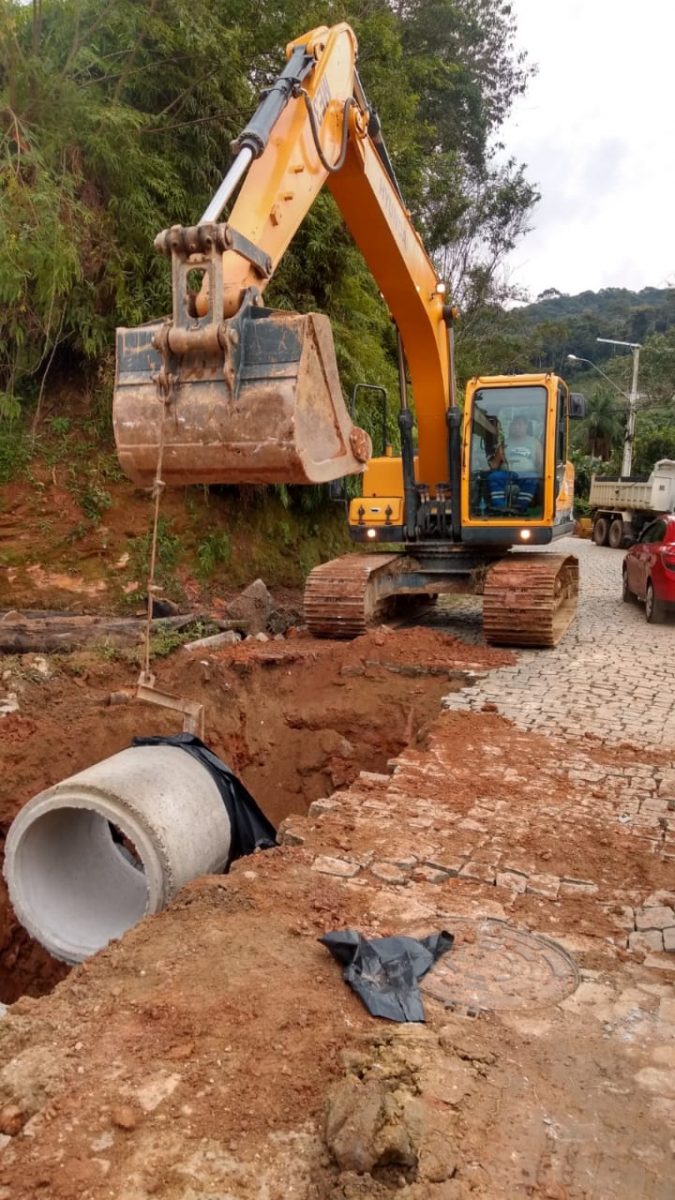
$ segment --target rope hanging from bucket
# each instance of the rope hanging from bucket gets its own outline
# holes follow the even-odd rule
[[[145,634],[142,677],[150,675],[150,660],[151,650],[150,646],[154,596],[160,589],[155,581],[159,521],[161,498],[165,488],[162,473],[165,439],[165,429],[169,408],[173,398],[173,390],[174,378],[163,364],[155,378],[158,400],[163,407],[159,427],[157,460],[155,475],[152,488],[153,508],[153,521],[147,585],[147,610]]]

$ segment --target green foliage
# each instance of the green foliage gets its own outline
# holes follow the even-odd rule
[[[587,500],[589,494],[593,474],[597,474],[602,466],[601,460],[590,455],[577,448],[572,448],[569,456],[575,471],[575,484],[574,488],[575,498],[575,512],[579,515],[586,515],[588,507]]]
[[[204,578],[211,576],[217,567],[227,562],[231,554],[231,543],[227,534],[223,531],[214,530],[210,533],[198,544],[196,552],[199,574]]]
[[[30,443],[21,421],[0,421],[0,485],[8,483],[24,471],[30,459]]]
[[[615,393],[605,385],[595,390],[592,396],[587,399],[587,417],[573,426],[573,437],[575,444],[591,457],[607,460],[622,442],[625,424],[625,416],[617,405]]]
[[[79,503],[85,515],[91,522],[97,524],[100,520],[103,512],[111,506],[112,498],[109,492],[92,480],[79,495]]]
[[[665,458],[675,460],[675,403],[670,405],[638,411],[636,423],[636,433],[633,458],[633,474],[648,476],[658,460]]]
[[[155,574],[157,582],[169,591],[174,581],[174,573],[179,560],[181,549],[181,541],[179,536],[172,532],[170,521],[160,515],[158,523]],[[148,576],[152,541],[152,531],[150,528],[145,534],[130,539],[129,546],[130,561],[129,568],[133,577],[145,582]]]
[[[0,389],[0,415],[15,416],[23,404],[41,398],[48,372],[73,365],[98,371],[109,362],[115,324],[137,324],[170,309],[169,270],[153,250],[154,235],[171,223],[194,221],[219,182],[229,159],[229,143],[253,111],[260,92],[282,66],[284,42],[315,25],[350,20],[360,41],[360,71],[369,95],[380,113],[388,145],[408,203],[432,250],[438,250],[457,290],[473,305],[494,293],[497,264],[522,229],[535,195],[517,163],[498,166],[487,148],[527,79],[527,69],[514,47],[514,18],[504,0],[412,0],[393,6],[383,0],[289,0],[283,7],[269,0],[160,0],[33,0],[0,0]],[[345,391],[361,380],[384,383],[395,395],[395,348],[388,315],[362,259],[351,242],[327,193],[315,203],[269,290],[269,301],[284,307],[322,309],[332,315]]]

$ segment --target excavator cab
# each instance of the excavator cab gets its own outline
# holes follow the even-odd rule
[[[263,274],[269,267],[257,250],[224,224],[203,224],[189,228],[175,227],[159,235],[154,245],[172,259],[173,319],[118,331],[113,420],[119,460],[125,473],[140,486],[151,486],[155,477],[160,442],[163,450],[162,478],[170,487],[199,483],[322,483],[363,470],[371,452],[370,437],[351,422],[341,390],[330,322],[324,314],[277,312],[264,307],[256,287],[245,290],[235,316],[223,319],[223,253],[234,250],[256,262]],[[207,297],[207,311],[200,316],[196,302],[198,293]]]

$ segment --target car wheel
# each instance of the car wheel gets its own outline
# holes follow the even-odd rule
[[[664,605],[655,597],[653,585],[650,579],[647,584],[645,603],[645,615],[648,623],[657,623],[663,620],[664,616]]]
[[[631,603],[635,602],[636,598],[629,588],[628,581],[628,573],[626,568],[624,566],[622,577],[622,598],[625,603]]]
[[[621,547],[623,540],[624,533],[623,522],[621,518],[615,518],[610,522],[608,533],[608,543],[611,548],[616,549]]]
[[[606,517],[600,516],[596,518],[593,526],[592,537],[596,545],[601,546],[606,545],[609,531],[609,523]]]

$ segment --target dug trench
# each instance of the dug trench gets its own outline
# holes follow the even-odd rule
[[[214,652],[180,650],[153,665],[160,688],[200,701],[205,707],[207,743],[241,779],[277,828],[291,814],[305,814],[311,802],[351,783],[362,772],[387,772],[387,764],[407,746],[423,746],[428,728],[439,712],[440,698],[486,668],[510,661],[509,653],[468,645],[436,629],[389,629],[385,625],[350,643],[314,640],[307,636],[263,643],[249,641]],[[37,792],[128,746],[134,736],[176,733],[180,726],[174,713],[136,702],[132,693],[137,667],[112,658],[106,648],[34,661],[30,656],[5,660],[3,678],[6,691],[15,693],[19,710],[0,719],[0,827],[2,839],[18,810]],[[0,1001],[7,1005],[22,995],[42,996],[68,973],[68,967],[50,957],[16,922],[3,883],[0,895]]]

